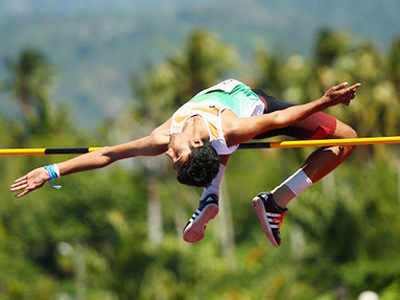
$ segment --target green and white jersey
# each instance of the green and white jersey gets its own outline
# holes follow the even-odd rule
[[[248,117],[263,114],[264,108],[264,104],[254,92],[246,85],[234,79],[229,79],[199,93],[177,110],[172,117],[172,121],[170,129],[170,134],[176,134],[181,132],[187,119],[196,115],[201,116],[206,126],[210,136],[210,140],[213,146],[219,155],[223,155],[230,154],[238,148],[238,145],[228,147],[224,137],[221,118],[222,112],[226,109],[230,109],[240,117]]]
[[[250,87],[243,83],[234,79],[229,79],[200,92],[188,101],[191,102],[200,103],[205,101],[209,102],[214,101],[227,107],[233,111],[240,117],[247,117],[264,114],[264,103],[259,98],[251,89]]]

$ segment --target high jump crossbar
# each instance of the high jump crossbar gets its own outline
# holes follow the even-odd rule
[[[280,148],[292,148],[313,147],[347,145],[357,146],[358,145],[385,144],[400,144],[400,136],[393,136],[391,137],[379,137],[361,138],[339,139],[306,140],[302,140],[270,142],[260,142],[239,144],[239,149],[257,149]],[[43,155],[81,154],[91,152],[99,149],[102,147],[85,147],[81,148],[16,148],[0,149],[0,156],[14,156]]]

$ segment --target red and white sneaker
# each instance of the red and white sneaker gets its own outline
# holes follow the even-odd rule
[[[191,218],[187,223],[183,231],[183,239],[187,242],[194,243],[199,241],[204,238],[205,234],[205,230],[207,225],[209,221],[215,218],[218,213],[219,209],[218,204],[218,198],[216,194],[211,194],[202,200],[201,199],[199,206]]]
[[[280,228],[284,215],[288,208],[282,208],[277,205],[274,201],[271,193],[263,192],[254,197],[252,201],[254,209],[265,234],[271,242],[275,247],[279,247],[281,243]]]

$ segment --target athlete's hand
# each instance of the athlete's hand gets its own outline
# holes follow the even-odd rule
[[[346,87],[349,83],[345,82],[331,88],[326,91],[323,97],[324,97],[327,102],[328,105],[331,106],[341,103],[346,104],[344,105],[349,105],[350,101],[355,98],[357,89],[362,85],[358,83],[357,83],[347,88]]]
[[[10,191],[14,192],[17,191],[22,191],[22,192],[16,195],[16,199],[24,196],[30,192],[44,185],[44,183],[50,179],[50,177],[48,173],[45,169],[46,168],[41,167],[33,170],[24,176],[15,180],[13,184],[10,187]]]

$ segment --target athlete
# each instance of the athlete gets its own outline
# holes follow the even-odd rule
[[[248,86],[234,79],[229,79],[199,93],[176,111],[171,118],[154,130],[147,136],[127,143],[105,147],[60,163],[38,168],[15,180],[9,190],[20,192],[15,197],[19,198],[42,186],[48,181],[67,174],[104,167],[118,160],[138,156],[154,156],[164,154],[168,156],[177,172],[177,180],[184,184],[204,187],[199,206],[184,228],[183,237],[186,242],[198,242],[204,237],[206,224],[218,214],[219,189],[228,159],[241,143],[254,139],[260,139],[278,135],[285,135],[302,139],[345,138],[356,138],[356,132],[349,126],[321,111],[327,108],[341,103],[347,105],[355,98],[359,83],[347,87],[348,83],[342,83],[327,90],[321,98],[302,105],[292,105],[268,95],[261,90],[253,90]],[[270,192],[259,193],[251,201],[264,233],[276,248],[281,244],[280,228],[287,204],[302,191],[326,175],[335,168],[351,154],[354,146],[334,146],[321,148],[311,154],[299,170]]]

